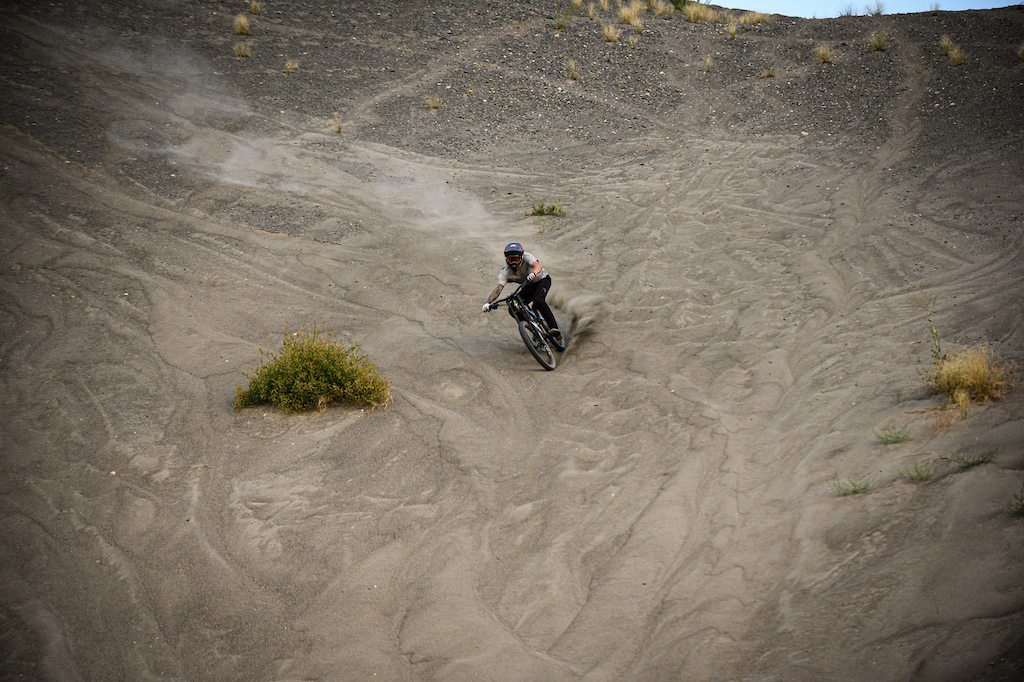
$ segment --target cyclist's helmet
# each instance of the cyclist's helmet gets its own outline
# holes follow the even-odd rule
[[[511,242],[505,247],[504,251],[505,259],[508,266],[513,269],[517,269],[522,262],[524,250],[521,244],[517,242]]]

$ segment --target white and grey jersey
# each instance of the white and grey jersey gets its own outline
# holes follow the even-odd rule
[[[518,268],[514,269],[510,268],[507,263],[500,271],[498,280],[500,285],[504,285],[510,282],[522,283],[527,281],[527,277],[533,269],[533,265],[538,259],[531,254],[525,251],[522,260]],[[537,279],[542,279],[549,275],[543,267]]]

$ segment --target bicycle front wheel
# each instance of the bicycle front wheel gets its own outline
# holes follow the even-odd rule
[[[556,359],[549,345],[545,343],[539,333],[533,325],[525,320],[519,320],[519,330],[525,344],[531,353],[544,369],[549,371],[555,369],[556,365]]]

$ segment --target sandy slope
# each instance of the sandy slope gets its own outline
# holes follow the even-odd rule
[[[661,98],[628,93],[629,82],[575,84],[488,58],[474,63],[502,83],[563,83],[572,102],[537,96],[535,121],[486,109],[478,92],[432,114],[421,105],[433,82],[472,66],[469,50],[510,52],[506,39],[547,41],[553,27],[531,2],[457,13],[461,29],[434,41],[426,2],[409,28],[354,12],[362,40],[397,38],[378,55],[347,54],[316,3],[293,3],[260,21],[284,49],[322,49],[340,60],[332,75],[307,64],[301,82],[218,58],[231,43],[220,25],[237,7],[148,2],[134,15],[102,4],[103,25],[68,22],[75,10],[11,13],[0,146],[2,454],[2,669],[5,677],[49,679],[829,679],[1017,679],[1024,669],[1024,526],[1005,512],[1024,479],[1024,422],[1020,389],[944,431],[932,423],[940,400],[918,389],[932,339],[919,296],[934,296],[935,321],[947,346],[987,339],[1006,358],[1022,360],[1022,115],[1011,115],[1024,69],[993,54],[956,82],[933,53],[933,32],[955,30],[959,41],[1024,31],[1021,11],[884,19],[898,47],[879,70],[822,72],[795,56],[777,85],[731,73],[739,57],[706,74],[700,54],[722,48],[722,33],[677,22],[652,27],[631,73],[644,91],[667,82]],[[365,349],[396,385],[387,410],[335,409],[291,417],[272,409],[231,410],[235,387],[289,324],[318,321]],[[556,372],[542,372],[503,313],[479,314],[508,238],[519,238],[553,273],[555,311],[574,337]],[[874,19],[784,22],[748,37],[744,59],[799,54],[813,34],[832,35],[853,61],[855,40]],[[326,122],[333,105],[308,85],[380,63],[384,74],[330,95],[351,100],[340,136]],[[834,476],[873,476],[872,493],[838,499],[827,484]],[[882,447],[872,434],[890,422],[910,424],[911,439]],[[529,219],[522,212],[537,201],[562,201],[567,218]],[[913,461],[933,465],[937,476],[917,485],[899,476]],[[873,87],[882,93],[873,109],[858,99]],[[992,86],[1012,95],[989,100],[976,96]]]

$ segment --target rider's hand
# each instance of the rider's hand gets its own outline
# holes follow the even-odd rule
[[[534,272],[530,272],[527,277],[527,281],[532,283],[536,281],[538,277],[538,273]]]
[[[482,308],[482,312],[489,312],[491,309],[491,304],[489,303],[485,303]]]

